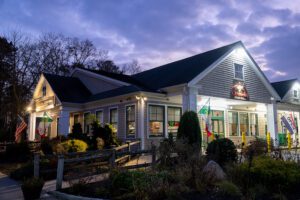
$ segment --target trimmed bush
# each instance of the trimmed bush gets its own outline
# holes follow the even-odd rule
[[[72,140],[68,140],[57,145],[56,148],[56,152],[58,153],[62,153],[79,152],[85,152],[88,147],[87,143],[81,140],[73,139]]]
[[[45,182],[41,179],[37,178],[32,178],[25,180],[22,184],[21,188],[22,188],[23,195],[25,200],[39,199],[44,183]]]
[[[209,160],[213,160],[222,166],[229,162],[236,162],[237,160],[237,152],[236,148],[234,144],[230,139],[226,138],[220,138],[222,139],[217,139],[209,143],[206,152],[208,161]]]
[[[190,111],[186,111],[182,116],[180,120],[180,122],[177,135],[177,139],[180,139],[187,140],[189,144],[199,144],[199,146],[202,142],[200,125],[199,124],[199,120],[196,112]]]
[[[54,154],[53,153],[52,145],[49,139],[47,138],[45,138],[41,140],[41,148],[42,152],[46,155],[50,154]]]
[[[240,190],[234,183],[227,181],[223,181],[216,184],[216,193],[217,197],[228,199],[235,200],[235,199],[237,200],[241,199],[242,195],[241,191]]]

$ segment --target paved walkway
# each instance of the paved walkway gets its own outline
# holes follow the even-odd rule
[[[0,200],[23,200],[23,196],[21,188],[21,183],[9,178],[8,176],[0,172]],[[55,190],[55,184],[56,184],[55,180],[51,181],[47,181],[44,186],[43,189],[41,196],[41,199],[44,200],[56,200],[56,198],[49,196],[46,192]]]

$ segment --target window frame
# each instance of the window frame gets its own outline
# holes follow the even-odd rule
[[[99,109],[95,110],[95,115],[96,119],[98,119],[97,116],[97,112],[102,112],[102,121],[99,121],[100,124],[104,124],[104,110],[102,109]]]
[[[239,111],[232,110],[228,110],[227,113],[228,123],[228,136],[231,137],[238,137],[242,136],[240,134],[240,124],[239,126],[240,122],[239,115]],[[233,135],[230,133],[230,129],[229,128],[230,128],[229,123],[230,125],[229,120],[230,122],[229,117],[229,112],[233,113],[237,113],[237,135]]]
[[[164,138],[168,135],[166,135],[167,131],[166,124],[167,116],[166,118],[167,113],[166,112],[166,107],[168,107],[164,104],[154,104],[150,103],[149,105],[148,103],[147,110],[147,138],[150,139],[160,138]],[[153,106],[162,107],[163,109],[163,133],[160,135],[159,136],[155,136],[151,135],[150,128],[150,107]]]
[[[73,113],[73,126],[75,123],[75,115],[78,116],[78,122],[76,122],[81,124],[80,121],[80,113]]]
[[[83,114],[83,133],[85,134],[89,134],[91,132],[90,128],[90,126],[88,130],[90,131],[88,132],[86,132],[85,127],[86,123],[85,125],[85,114],[87,114],[91,115],[91,112],[89,111],[85,112]],[[89,123],[89,125],[90,125],[90,124]]]
[[[233,64],[234,78],[234,79],[239,80],[240,80],[244,81],[245,77],[244,74],[245,76],[244,72],[245,70],[244,69],[244,65],[239,63],[234,62]],[[242,68],[242,73],[241,71],[242,78],[236,76],[236,71],[237,73],[236,68],[236,66],[241,66]],[[238,73],[240,73],[239,71]]]
[[[298,98],[298,90],[293,90],[293,96],[294,98]],[[296,94],[296,95],[295,96],[295,94]]]
[[[45,83],[42,87],[42,97],[48,96],[47,95],[47,87]]]
[[[117,129],[116,133],[118,134],[119,128],[119,110],[117,106],[113,107],[110,107],[109,109],[108,118],[108,122],[111,126],[112,125],[111,120],[111,115],[112,117],[111,112],[111,110],[115,110],[113,109],[117,110],[117,124],[116,122],[117,126],[116,124]]]
[[[172,106],[167,106],[166,113],[166,122],[167,128],[166,126],[167,130],[167,134],[169,135],[170,134],[169,129],[168,130],[169,124],[168,125],[169,122],[169,116],[168,109],[171,108],[180,109],[180,117],[178,122],[180,122],[180,119],[183,113],[182,112],[182,107],[178,106],[174,106],[170,105]]]
[[[137,105],[135,104],[127,104],[129,105],[125,105],[125,138],[128,139],[135,139],[137,136],[137,114],[138,116],[137,111]],[[127,130],[128,132],[127,119],[127,107],[132,107],[133,105],[135,110],[134,113],[135,117],[134,115],[135,122],[134,120],[135,124],[135,133],[133,137],[131,136],[132,137],[128,137],[128,133]]]

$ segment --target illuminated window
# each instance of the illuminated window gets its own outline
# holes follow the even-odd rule
[[[179,125],[181,114],[181,108],[175,107],[168,107],[167,114],[168,112],[168,133],[173,135],[173,137],[176,137],[177,132]]]
[[[101,124],[104,122],[103,117],[103,111],[102,110],[98,110],[97,112],[96,110],[96,118],[99,122]]]
[[[136,122],[135,109],[135,105],[130,105],[132,106],[126,106],[126,137],[129,138],[134,138],[136,133],[136,124],[135,120]]]
[[[244,78],[244,72],[243,65],[237,64],[235,62],[234,67],[234,76],[236,79],[240,79],[243,80]]]
[[[250,135],[252,136],[256,136],[260,135],[258,133],[258,115],[255,113],[250,113]]]
[[[118,128],[118,112],[117,108],[112,108],[114,109],[110,109],[110,124],[112,125],[114,133],[115,132],[117,132]]]
[[[240,135],[242,135],[243,131],[248,137],[249,135],[249,120],[248,113],[242,113],[242,111],[239,115],[240,121]]]
[[[150,105],[149,108],[149,127],[150,137],[163,137],[164,135],[164,122],[165,124],[164,117],[165,107],[163,106],[154,105]]]

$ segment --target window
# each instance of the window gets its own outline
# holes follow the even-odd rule
[[[126,106],[126,137],[129,138],[134,138],[136,133],[136,124],[135,120],[136,122],[135,109],[135,105],[130,105],[132,106]]]
[[[236,64],[235,62],[234,67],[234,74],[235,72],[234,76],[236,79],[240,79],[243,80],[244,79],[243,66],[244,65]]]
[[[240,119],[240,135],[242,135],[243,131],[248,137],[249,135],[249,122],[248,113],[242,113],[242,111],[239,115]]]
[[[165,108],[164,106],[150,105],[149,108],[149,127],[150,137],[163,137],[164,135],[164,122],[165,115],[164,117]]]
[[[74,124],[79,123],[79,114],[74,114],[73,119],[74,117]]]
[[[42,96],[45,97],[46,95],[46,86],[45,84],[42,88]]]
[[[110,121],[109,121],[113,128],[113,132],[115,132],[115,134],[118,130],[118,112],[117,108],[112,108],[114,109],[110,109]]]
[[[84,133],[88,133],[86,134],[90,133],[90,118],[89,120],[90,113],[88,112],[86,113],[84,113]]]
[[[298,97],[298,92],[299,91],[295,90],[293,92],[294,97],[298,98],[296,97]]]
[[[181,114],[181,108],[175,107],[168,107],[167,114],[168,112],[168,131],[169,135],[171,133],[176,139],[176,136],[179,125]]]
[[[255,113],[250,113],[250,135],[252,136],[256,136],[260,135],[258,133],[258,115]]]
[[[104,120],[103,119],[103,111],[102,110],[98,110],[97,112],[96,110],[96,119],[100,122],[98,123],[103,124]]]
[[[229,124],[229,135],[232,136],[238,136],[238,112],[228,112]]]
[[[222,138],[222,137],[226,136],[224,134],[224,111],[214,110],[212,110],[212,118],[211,116],[212,124],[212,129],[213,133],[217,135]]]

